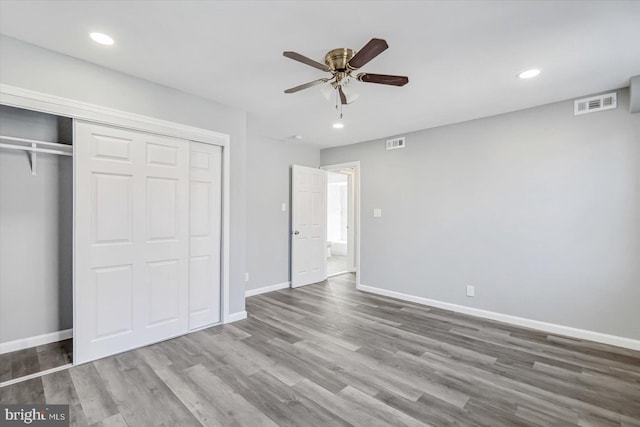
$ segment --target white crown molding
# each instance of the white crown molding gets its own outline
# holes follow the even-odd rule
[[[290,282],[285,282],[277,284],[262,287],[255,289],[250,289],[245,291],[245,297],[249,297],[261,294],[288,288],[290,287]]]
[[[58,331],[54,332],[31,337],[24,338],[2,343],[0,343],[0,354],[2,354],[42,345],[69,339],[73,336],[72,329],[68,329],[66,330]]]
[[[0,84],[0,104],[22,108],[105,124],[122,126],[130,129],[197,141],[222,146],[228,146],[230,139],[229,135],[177,123],[97,105],[40,92],[4,84]]]
[[[640,351],[640,340],[612,335],[555,324],[485,310],[434,300],[425,298],[360,284],[355,287],[361,291],[390,297],[423,305],[430,306],[465,314],[502,322],[555,334],[563,335],[574,338],[592,341],[625,348]]]

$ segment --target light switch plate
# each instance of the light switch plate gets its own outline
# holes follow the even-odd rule
[[[374,208],[373,211],[373,217],[381,217],[382,215],[382,210],[379,208]]]
[[[288,203],[284,202],[281,204],[281,208],[282,212],[286,212],[287,210],[287,204]]]

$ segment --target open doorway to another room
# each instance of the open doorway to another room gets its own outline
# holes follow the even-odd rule
[[[328,171],[327,189],[327,275],[331,276],[356,271],[355,242],[355,222],[356,218],[355,211],[355,168],[342,168]]]

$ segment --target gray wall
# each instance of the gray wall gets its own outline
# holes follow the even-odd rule
[[[573,102],[567,101],[483,119],[407,134],[407,148],[385,152],[384,139],[321,151],[322,165],[361,160],[362,195],[361,284],[496,312],[640,340],[640,115],[629,113],[629,90],[619,90],[618,109],[573,117]],[[465,297],[466,285],[475,285],[475,298]],[[372,218],[373,208],[382,208],[382,218]]]
[[[250,280],[246,284],[247,290],[283,283],[290,280],[289,258],[290,244],[290,168],[293,164],[318,168],[320,160],[320,152],[318,148],[308,146],[303,143],[275,141],[249,134],[247,148],[247,270],[250,274]],[[283,202],[287,203],[287,211],[282,213],[281,206]]]
[[[0,152],[0,342],[6,342],[72,328],[72,158],[48,154],[37,154],[37,176],[32,176],[29,155],[24,151],[17,151],[2,148]],[[70,141],[70,119],[60,120],[54,116],[0,106],[0,134],[49,141]]]
[[[633,113],[640,113],[640,74],[631,78],[630,79],[630,111]]]
[[[244,310],[244,287],[246,220],[246,112],[189,94],[34,46],[5,36],[0,36],[0,82],[6,84],[60,96],[130,112],[225,133],[231,134],[231,226],[230,309],[232,313]]]

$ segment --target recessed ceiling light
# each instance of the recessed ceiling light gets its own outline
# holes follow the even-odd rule
[[[293,139],[297,140],[301,140],[304,138],[300,135],[295,135],[294,134]]]
[[[342,129],[344,126],[344,124],[340,122],[337,122],[333,124],[333,128],[338,129]]]
[[[517,76],[521,79],[527,79],[535,77],[539,75],[540,74],[540,70],[538,69],[531,69],[522,72]]]
[[[112,45],[114,44],[114,40],[109,36],[105,34],[97,32],[91,32],[90,35],[91,39],[100,44],[105,45]]]

